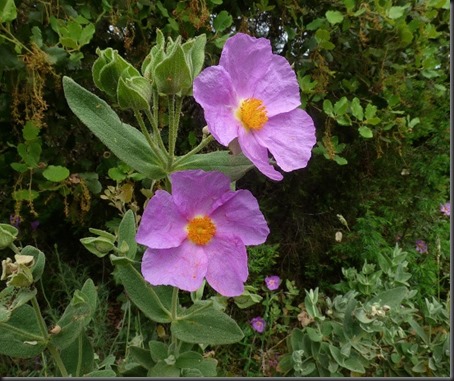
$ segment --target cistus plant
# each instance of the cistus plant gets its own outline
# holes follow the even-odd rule
[[[88,251],[101,258],[108,255],[115,268],[113,277],[123,285],[129,299],[151,322],[169,325],[170,340],[151,340],[146,348],[131,345],[130,353],[147,376],[216,376],[216,359],[204,357],[195,346],[221,345],[240,341],[245,336],[237,323],[225,311],[225,306],[216,302],[216,295],[204,300],[204,291],[206,284],[223,297],[253,297],[245,285],[249,274],[246,245],[264,244],[270,231],[255,197],[248,190],[236,190],[235,181],[254,166],[274,180],[282,180],[283,175],[275,170],[268,156],[268,149],[280,167],[287,172],[307,166],[315,140],[315,128],[310,116],[300,108],[299,88],[295,74],[285,58],[271,53],[270,41],[239,33],[227,40],[218,66],[206,69],[199,75],[203,65],[206,37],[202,35],[183,43],[181,37],[166,40],[158,29],[156,42],[143,62],[140,72],[113,49],[97,50],[98,57],[92,68],[93,82],[113,104],[134,114],[138,128],[125,123],[106,102],[68,77],[63,78],[64,92],[70,108],[91,131],[118,157],[152,184],[150,198],[141,216],[136,208],[125,211],[115,235],[99,229],[89,229],[97,236],[80,239]],[[96,306],[96,292],[92,281],[88,281],[87,286],[76,293],[71,305],[49,334],[35,299],[31,301],[41,334],[29,334],[37,340],[21,343],[32,346],[31,352],[9,351],[8,346],[0,350],[9,355],[31,355],[49,349],[62,376],[111,375],[112,369],[94,369],[93,350],[84,332]],[[175,155],[183,98],[192,94],[194,85],[194,98],[203,106],[208,125],[202,140],[195,148],[180,156]],[[17,254],[16,263],[4,261],[2,279],[6,279],[10,294],[16,291],[10,287],[30,288],[34,281],[31,269],[34,258]],[[2,248],[11,247],[18,229],[4,225],[2,229]],[[6,309],[1,327],[8,329],[22,323],[15,313]],[[233,151],[199,152],[214,138]],[[78,350],[79,357],[74,366],[63,361],[70,356],[62,351]],[[160,109],[164,104],[168,135],[163,140]],[[180,301],[180,291],[190,292],[192,304]],[[263,331],[266,326],[257,320],[254,326],[257,331]],[[22,305],[31,298],[21,298]],[[154,183],[164,188],[155,190]]]
[[[393,250],[378,252],[378,266],[365,262],[360,272],[353,268],[343,269],[345,279],[335,286],[340,293],[332,297],[320,294],[318,289],[306,291],[306,295],[301,313],[306,317],[301,322],[302,328],[295,328],[287,338],[288,352],[280,358],[279,367],[281,374],[308,377],[343,377],[347,376],[388,377],[442,377],[448,375],[450,365],[449,302],[441,303],[434,298],[426,298],[423,306],[418,306],[415,302],[416,290],[410,288],[408,282],[412,276],[408,271],[407,254],[397,246]]]
[[[276,181],[283,178],[268,159],[267,148],[273,153],[279,165],[287,171],[307,166],[315,140],[315,127],[309,115],[300,108],[299,93],[296,77],[286,59],[272,54],[269,41],[250,37],[240,33],[227,40],[220,63],[230,70],[231,83],[218,83],[208,68],[199,75],[204,59],[205,36],[182,43],[180,38],[166,40],[158,30],[156,43],[142,64],[142,75],[113,50],[99,51],[99,57],[93,66],[94,83],[121,107],[131,108],[141,131],[123,123],[107,104],[68,78],[64,79],[65,94],[72,110],[117,156],[150,180],[162,182],[165,190],[156,190],[143,211],[136,234],[136,220],[132,211],[126,213],[118,229],[125,237],[118,236],[118,250],[109,256],[116,269],[116,274],[132,302],[152,321],[170,324],[171,343],[156,343],[164,352],[157,360],[151,348],[148,362],[141,361],[149,376],[213,375],[215,363],[213,359],[202,361],[191,345],[219,345],[237,342],[244,337],[237,323],[210,300],[202,300],[206,283],[223,297],[239,297],[246,291],[244,285],[248,277],[248,260],[245,246],[264,243],[270,231],[256,200],[248,190],[235,190],[234,182],[254,165]],[[204,106],[209,131],[195,148],[180,157],[174,155],[183,96],[191,94],[194,81],[194,98]],[[98,232],[99,237],[82,239],[82,243],[93,253],[107,255],[114,245],[104,232]],[[227,146],[238,137],[237,147],[231,147],[233,154],[223,151],[201,154],[202,150],[213,138]],[[168,121],[167,148],[162,138],[158,112],[161,101],[167,105]],[[192,292],[192,305],[188,307],[179,304],[179,290]],[[265,56],[269,67],[265,70],[260,70],[259,62]],[[146,246],[146,252],[139,258],[137,243]],[[141,261],[140,273],[134,266]],[[229,138],[220,138],[225,131]],[[274,82],[275,75],[283,80]],[[260,140],[266,143],[252,143]]]
[[[38,289],[37,284],[45,273],[45,254],[34,246],[17,247],[15,243],[17,232],[11,225],[1,224],[0,229],[0,241],[3,249],[8,248],[14,252],[14,261],[10,258],[2,260],[2,271],[1,280],[7,283],[0,293],[0,353],[17,358],[35,357],[45,351],[50,354],[56,368],[55,374],[63,377],[74,376],[115,376],[115,372],[110,369],[98,370],[95,365],[93,347],[87,336],[87,326],[91,321],[97,307],[98,299],[96,287],[91,279],[87,279],[80,290],[75,290],[72,298],[61,316],[49,326],[43,316],[38,300]]]

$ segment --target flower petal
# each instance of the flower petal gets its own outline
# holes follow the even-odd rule
[[[213,289],[222,295],[227,296],[238,296],[242,294],[244,290],[244,283],[248,276],[247,255],[246,248],[240,238],[234,236],[224,237],[220,237],[216,236],[206,247],[206,252],[209,259],[206,277],[207,281]]]
[[[212,219],[215,223],[217,228],[216,233],[222,236],[236,236],[240,238],[245,245],[256,245],[265,242],[267,237],[270,232],[265,219],[259,208],[258,202],[251,192],[244,190],[239,190],[226,197],[224,197],[225,201],[219,201],[223,203],[210,215]]]
[[[170,175],[172,186],[172,190],[173,200],[182,214],[189,219],[199,215],[210,215],[213,209],[213,203],[225,193],[231,191],[230,186],[230,180],[227,176],[220,172],[213,171],[207,172],[200,170],[184,170],[186,171],[175,172]]]
[[[263,146],[256,140],[255,133],[247,131],[243,128],[239,130],[239,134],[238,141],[244,155],[264,174],[268,177],[274,180],[282,180],[283,178],[282,174],[275,170],[273,166],[269,162],[268,153],[268,149]]]
[[[185,229],[188,222],[179,212],[170,194],[159,189],[149,201],[142,216],[136,237],[137,242],[150,248],[164,249],[179,246],[187,236]]]
[[[284,57],[273,54],[273,55],[266,74],[257,84],[253,96],[263,101],[266,107],[268,117],[293,110],[301,104],[298,82],[296,76],[289,63]]]
[[[258,142],[265,147],[267,147],[275,159],[279,167],[288,172],[297,169],[305,167],[311,156],[311,152],[312,148],[316,142],[315,129],[312,119],[304,110],[298,108],[287,113],[277,115],[269,120],[262,130],[256,132],[255,136]]]
[[[167,249],[147,249],[142,259],[141,270],[146,281],[153,285],[171,285],[187,291],[195,291],[200,287],[207,271],[207,257],[204,250],[204,247],[196,245],[187,240],[178,247]]]
[[[212,66],[202,71],[194,80],[193,95],[196,101],[203,107],[205,119],[209,130],[218,142],[226,146],[238,135],[239,122],[234,118],[234,111],[237,106],[237,102],[231,79],[229,73],[221,66]]]
[[[224,45],[219,62],[231,76],[233,87],[240,98],[247,98],[251,97],[257,84],[266,73],[272,57],[272,53],[270,41],[264,38],[255,38],[242,33],[239,33],[229,38]]]

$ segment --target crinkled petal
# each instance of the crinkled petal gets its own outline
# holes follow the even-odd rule
[[[266,107],[268,117],[293,110],[301,104],[298,82],[296,76],[289,63],[284,57],[277,55],[273,55],[266,74],[256,85],[253,97],[263,101]]]
[[[217,235],[206,247],[206,252],[209,259],[206,277],[207,281],[213,289],[222,295],[230,297],[242,295],[244,288],[244,283],[248,276],[247,254],[245,245],[240,238],[234,236],[222,237]]]
[[[172,186],[172,194],[173,200],[180,212],[186,217],[190,219],[198,215],[210,215],[213,209],[213,203],[225,193],[230,191],[230,178],[220,172],[214,171],[207,172],[200,170],[184,170],[186,171],[175,172],[170,175]]]
[[[240,98],[247,98],[251,97],[257,84],[265,75],[273,55],[272,53],[270,41],[264,38],[255,38],[245,34],[238,33],[226,41],[222,51],[219,64],[224,67],[231,77],[234,89]]]
[[[265,219],[259,208],[258,202],[249,190],[239,190],[230,194],[220,201],[221,205],[212,212],[211,217],[216,225],[216,234],[223,236],[236,236],[240,238],[245,245],[256,245],[265,242],[267,237],[270,232]]]
[[[238,134],[239,123],[233,115],[238,103],[232,86],[232,82],[229,73],[221,66],[214,66],[204,69],[194,81],[193,94],[196,101],[201,105],[204,110],[204,115],[209,130],[217,141],[226,147]]]
[[[255,133],[253,132],[247,131],[243,128],[239,130],[239,136],[238,141],[242,151],[247,158],[265,175],[270,178],[274,180],[282,180],[283,178],[282,174],[275,170],[273,166],[269,163],[268,152],[267,148],[259,144],[255,137]]]
[[[178,247],[167,249],[147,249],[143,257],[141,267],[142,274],[147,282],[153,285],[171,285],[187,291],[195,291],[200,287],[207,271],[207,258],[204,247],[196,245],[187,240]]]
[[[255,132],[255,137],[260,144],[268,148],[280,168],[287,172],[305,167],[311,156],[311,152],[312,148],[316,142],[315,129],[312,118],[303,110],[298,108],[287,113],[277,115],[269,120],[267,124],[259,131]]]
[[[142,216],[136,237],[137,242],[150,248],[156,248],[161,249],[179,246],[187,236],[185,228],[188,222],[180,213],[175,204],[171,195],[164,191],[158,190],[155,194],[149,201]]]

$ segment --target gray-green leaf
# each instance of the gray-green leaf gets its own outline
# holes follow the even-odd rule
[[[69,77],[63,77],[63,85],[66,98],[71,109],[88,128],[120,159],[130,166],[150,179],[159,179],[164,177],[166,173],[159,165],[158,160],[147,143],[143,134],[133,127],[127,124],[121,122],[118,116],[107,103],[89,91],[79,85]]]

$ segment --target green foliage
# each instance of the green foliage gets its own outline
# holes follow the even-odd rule
[[[295,350],[281,360],[280,368],[303,374],[382,375],[446,375],[446,314],[443,300],[449,300],[450,221],[439,212],[439,205],[449,200],[449,129],[447,114],[449,106],[449,2],[445,0],[409,3],[343,0],[327,1],[183,1],[97,2],[78,4],[68,0],[51,3],[0,1],[0,203],[0,223],[12,219],[17,225],[0,224],[0,251],[15,243],[41,264],[31,269],[23,263],[15,282],[2,290],[1,322],[30,326],[18,336],[31,344],[19,344],[8,332],[1,347],[16,346],[16,353],[41,354],[37,365],[34,359],[12,360],[2,355],[1,374],[25,376],[62,374],[52,363],[30,305],[35,295],[41,305],[47,305],[40,292],[47,288],[51,304],[43,310],[47,321],[57,322],[86,278],[93,277],[98,288],[120,295],[114,302],[107,291],[94,313],[96,323],[106,318],[100,309],[113,307],[122,324],[117,331],[113,325],[87,323],[79,337],[60,353],[71,375],[111,376],[184,375],[213,377],[216,361],[190,346],[177,353],[155,325],[148,323],[145,312],[134,308],[124,294],[106,280],[112,270],[117,281],[125,277],[142,291],[148,287],[136,280],[138,255],[131,233],[134,222],[131,213],[121,222],[116,213],[124,216],[128,208],[139,213],[144,200],[165,182],[161,180],[171,170],[219,167],[258,197],[272,232],[266,245],[249,248],[250,275],[248,293],[231,301],[210,298],[219,310],[233,311],[245,337],[229,349],[213,348],[222,360],[218,372],[230,376],[277,375],[273,361],[282,347],[279,343],[300,312],[299,288],[318,288],[322,291],[303,302],[319,318],[290,335]],[[165,144],[175,139],[175,155],[196,148],[211,152],[207,155],[175,156],[172,169],[150,152],[133,109],[142,109],[156,97],[148,85],[156,75],[173,77],[170,85],[161,78],[160,91],[190,94],[188,84],[204,66],[218,64],[222,45],[231,34],[238,31],[269,38],[275,52],[286,57],[296,70],[304,108],[315,120],[318,141],[307,169],[289,174],[279,185],[257,176],[247,158],[229,155],[203,137],[204,119],[190,97],[181,104],[179,139],[166,133],[173,121],[161,116],[150,121],[161,133]],[[402,299],[406,311],[412,303],[415,310],[406,317],[392,310],[372,316],[372,300],[378,293],[398,288],[413,290]],[[359,341],[349,347],[340,317],[347,306],[357,313],[351,319],[361,334]],[[264,275],[279,272],[289,283],[274,299],[262,290]],[[63,95],[68,86],[85,100],[85,112],[72,112]],[[254,313],[265,313],[270,330],[260,337],[248,325]],[[337,287],[338,297],[331,316],[324,314],[328,301],[322,292],[331,292],[341,275],[344,280]],[[37,281],[44,268],[42,253],[47,252],[43,289],[16,287]],[[158,97],[153,114],[166,114],[175,106]],[[159,358],[147,343],[154,341],[167,347],[166,358]],[[397,242],[407,253],[391,258],[386,250]],[[429,246],[426,255],[415,251],[415,241],[422,238]],[[89,226],[110,227],[112,235],[97,228],[90,231],[98,237],[83,238]],[[376,342],[392,352],[385,360],[377,350]],[[78,357],[79,342],[94,359]],[[101,100],[99,90],[113,99],[110,108]],[[61,252],[49,250],[49,242],[57,242]],[[93,258],[79,241],[103,258]],[[106,256],[110,253],[122,259],[112,264]],[[164,56],[172,65],[157,68]],[[394,337],[378,337],[378,328]],[[343,214],[348,225],[340,223],[336,215]],[[91,350],[86,342],[98,336]],[[38,231],[29,224],[38,219]],[[397,327],[397,322],[402,322],[403,334]]]
[[[449,345],[449,315],[447,302],[444,306],[436,300],[425,300],[425,306],[415,306],[414,297],[417,291],[409,289],[407,281],[412,277],[407,269],[406,254],[397,245],[390,255],[380,252],[379,270],[366,262],[360,273],[352,268],[343,270],[346,280],[335,286],[343,293],[331,298],[326,296],[319,299],[318,289],[307,292],[304,304],[307,317],[303,324],[303,328],[293,330],[288,341],[289,353],[281,358],[280,365],[282,372],[299,376],[318,376],[331,377],[354,376],[386,377],[411,376],[440,376],[448,373],[449,361],[447,349]]]

